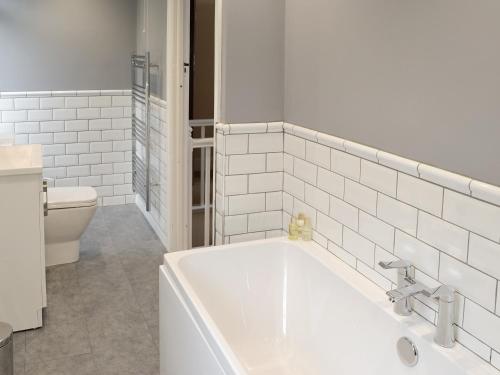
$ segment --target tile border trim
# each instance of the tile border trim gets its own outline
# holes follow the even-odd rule
[[[131,95],[131,89],[119,90],[103,90],[97,89],[95,90],[59,90],[37,91],[25,91],[13,92],[9,91],[5,92],[0,92],[0,99],[15,98],[23,98],[60,97],[83,96],[124,96]]]

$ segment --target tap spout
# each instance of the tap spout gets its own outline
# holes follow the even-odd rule
[[[397,261],[392,261],[382,262],[384,261],[379,262],[380,267],[384,269],[403,269],[411,267],[411,263],[409,261],[403,260],[395,260]]]

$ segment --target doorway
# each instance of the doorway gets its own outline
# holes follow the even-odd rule
[[[191,184],[192,188],[191,201],[191,247],[209,246],[213,244],[213,233],[212,229],[213,221],[212,209],[213,205],[213,180],[214,176],[213,159],[214,155],[213,148],[214,126],[214,80],[215,0],[185,0],[190,1],[189,54],[189,125],[191,129],[192,145],[192,165]]]
[[[214,224],[212,218],[214,195],[214,124],[218,121],[220,101],[221,0],[173,0],[167,2],[167,77],[166,82],[168,103],[167,122],[170,126],[168,140],[168,186],[167,190],[169,213],[169,251],[177,251],[202,246],[209,246],[213,244]]]

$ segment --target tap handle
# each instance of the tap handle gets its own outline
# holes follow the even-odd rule
[[[429,297],[438,299],[444,302],[454,302],[455,298],[455,288],[452,287],[447,285],[443,285],[436,288],[427,290],[422,293],[428,297]]]
[[[384,261],[379,262],[379,265],[384,269],[401,269],[408,268],[412,266],[411,262],[410,262],[406,260],[395,260],[397,261],[393,261],[383,262]]]

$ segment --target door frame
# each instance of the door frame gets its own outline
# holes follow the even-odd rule
[[[222,64],[223,42],[223,0],[215,0],[214,39],[214,80],[214,121],[215,125],[221,122],[222,102]]]
[[[190,46],[190,0],[168,0],[167,5],[167,51],[165,83],[167,99],[168,146],[167,158],[168,232],[168,252],[191,249],[192,207],[192,142],[189,121],[189,68]],[[222,51],[222,0],[215,0],[215,28],[214,54],[215,58],[214,87],[214,124],[220,123],[221,111]],[[215,223],[215,198],[214,200],[212,216]],[[211,232],[215,232],[213,223]]]
[[[186,208],[188,204],[187,193],[188,186],[187,171],[189,166],[186,151],[190,146],[190,137],[186,133],[187,129],[184,125],[184,96],[186,92],[185,86],[184,59],[185,33],[184,28],[185,0],[168,0],[167,5],[167,23],[166,70],[165,81],[167,97],[167,124],[168,128],[167,171],[167,202],[168,248],[169,252],[189,249],[188,234],[189,221]]]
[[[223,52],[224,48],[223,29],[223,0],[215,0],[214,39],[214,126],[213,169],[213,181],[212,192],[213,196],[212,213],[212,233],[213,245],[217,244],[216,228],[217,214],[217,209],[216,205],[217,199],[216,195],[217,175],[217,151],[218,147],[217,142],[217,135],[216,126],[222,122],[222,103],[223,63]]]

